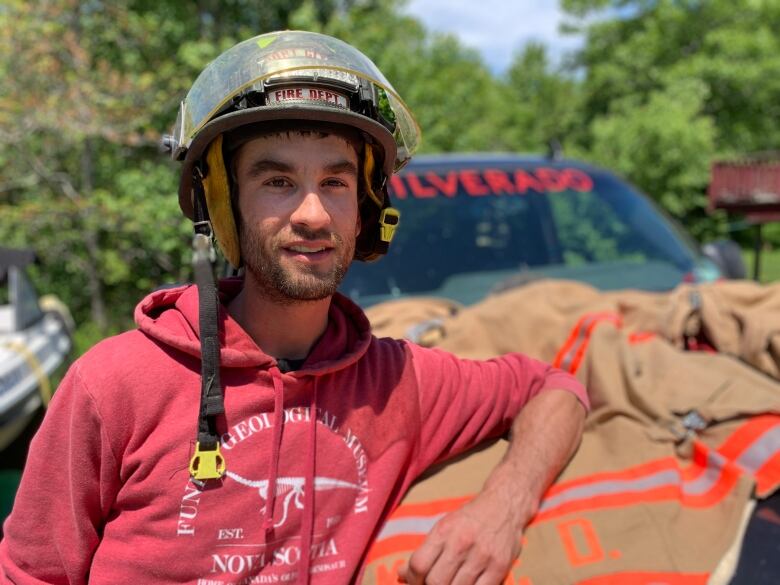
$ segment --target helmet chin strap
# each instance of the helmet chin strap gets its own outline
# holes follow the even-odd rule
[[[219,436],[216,429],[216,416],[224,413],[224,402],[220,377],[220,347],[218,335],[218,314],[219,300],[213,272],[213,264],[215,260],[215,252],[212,241],[212,230],[206,205],[202,180],[204,175],[197,166],[193,177],[195,218],[193,245],[193,264],[199,300],[199,323],[201,350],[201,394],[198,423],[198,432],[195,452],[190,461],[189,469],[191,477],[197,481],[222,478],[226,470],[225,461],[220,451]]]
[[[234,225],[226,223],[226,218],[232,220],[229,198],[229,189],[222,156],[222,136],[210,146],[206,162],[201,161],[194,169],[192,180],[194,217],[193,264],[199,300],[199,321],[201,352],[201,395],[199,411],[197,440],[189,468],[191,477],[197,481],[222,478],[227,468],[220,450],[219,436],[216,429],[216,417],[224,412],[224,402],[220,376],[220,347],[218,335],[218,319],[219,301],[212,268],[216,257],[213,242],[215,226],[223,250],[235,250],[234,256],[240,258],[238,240]],[[375,162],[371,145],[367,142],[363,170],[367,196],[379,211],[370,245],[370,252],[360,259],[370,261],[386,253],[399,222],[400,213],[390,206],[384,184],[378,186],[382,197],[375,192],[374,181]],[[212,227],[210,208],[215,221]]]

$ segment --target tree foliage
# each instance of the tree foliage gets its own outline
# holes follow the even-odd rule
[[[415,18],[398,13],[397,3],[386,0],[376,0],[356,5],[345,14],[334,14],[321,31],[346,40],[370,56],[415,113],[424,135],[422,150],[426,152],[500,150],[508,147],[496,130],[507,105],[506,95],[501,90],[500,81],[494,78],[474,50],[464,48],[460,42],[451,35],[429,34]]]
[[[493,74],[477,54],[450,35],[432,34],[391,0],[199,0],[192,2],[153,0],[6,0],[0,12],[0,242],[35,248],[43,260],[35,278],[41,289],[59,294],[70,306],[79,322],[103,332],[127,325],[134,302],[157,285],[189,279],[188,224],[177,211],[177,166],[161,157],[156,145],[174,121],[178,104],[200,70],[227,47],[252,35],[284,28],[317,30],[343,38],[370,55],[415,113],[423,130],[424,152],[496,150],[544,151],[550,138],[558,138],[569,152],[625,174],[703,239],[721,233],[724,226],[706,215],[703,206],[709,163],[715,157],[780,147],[780,2],[762,0],[564,0],[569,27],[585,34],[585,44],[569,66],[553,66],[544,45],[530,44],[517,52],[506,75]]]
[[[545,46],[531,42],[520,52],[516,54],[508,72],[508,94],[513,102],[506,109],[505,131],[509,137],[509,141],[515,150],[538,152],[546,148],[551,140],[557,140],[568,150],[575,148],[582,135],[584,128],[581,124],[582,96],[581,88],[574,78],[552,68]]]
[[[716,235],[709,232],[714,229],[705,213],[706,199],[704,190],[709,178],[709,163],[713,155],[715,127],[712,119],[701,113],[708,89],[700,82],[692,80],[677,82],[662,90],[654,91],[644,100],[638,96],[630,95],[615,101],[607,114],[596,118],[592,125],[591,159],[628,177],[648,193],[672,215],[682,222],[697,236]]]
[[[697,236],[706,238],[724,234],[725,224],[721,216],[709,216],[705,211],[705,193],[709,178],[708,170],[712,160],[780,148],[780,21],[780,2],[759,0],[564,0],[573,28],[584,31],[586,42],[575,62],[582,73],[583,108],[580,121],[589,128],[580,145],[596,160],[617,168],[687,225]]]

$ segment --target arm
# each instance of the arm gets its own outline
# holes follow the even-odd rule
[[[4,538],[0,543],[0,583],[5,583],[3,576],[13,583],[28,585],[50,583],[86,584],[93,555],[100,538],[100,531],[119,485],[118,471],[100,415],[79,374],[79,362],[75,362],[63,380],[53,398],[40,429],[31,444],[22,480],[17,493],[13,509],[4,526]]]
[[[418,381],[420,429],[411,475],[416,478],[433,465],[447,460],[468,451],[488,439],[501,436],[511,429],[516,416],[537,397],[553,390],[563,390],[575,396],[587,409],[589,405],[586,389],[574,376],[550,365],[520,353],[511,353],[485,361],[461,359],[447,352],[411,346]]]
[[[443,583],[484,585],[501,582],[520,552],[521,533],[536,513],[542,495],[576,450],[581,437],[586,410],[575,395],[567,391],[548,390],[533,397],[513,421],[510,444],[504,459],[493,471],[475,499],[439,521],[421,546],[399,572],[401,579],[410,584]]]

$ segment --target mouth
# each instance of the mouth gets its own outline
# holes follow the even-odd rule
[[[282,247],[283,252],[288,256],[297,260],[307,262],[318,262],[326,259],[332,254],[334,249],[331,245],[322,243],[296,243]]]

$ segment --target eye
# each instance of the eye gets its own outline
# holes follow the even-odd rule
[[[323,186],[334,187],[349,187],[348,183],[344,180],[337,178],[328,178],[323,181]]]
[[[278,188],[282,188],[286,187],[291,186],[291,182],[287,178],[281,177],[273,177],[273,178],[266,180],[263,184],[270,187]]]

